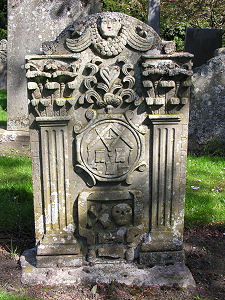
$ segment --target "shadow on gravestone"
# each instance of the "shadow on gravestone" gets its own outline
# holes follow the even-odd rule
[[[222,46],[222,40],[223,30],[221,29],[208,28],[206,29],[187,28],[186,33],[185,40],[184,51],[187,52],[194,54],[193,62],[193,66],[196,67],[200,66],[205,63],[211,58],[213,57],[214,51]]]

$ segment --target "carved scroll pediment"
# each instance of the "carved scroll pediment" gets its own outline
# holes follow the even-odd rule
[[[122,18],[120,14],[104,14],[104,13],[96,18],[94,18],[82,32],[78,38],[66,38],[66,47],[73,52],[81,52],[83,51],[92,45],[95,50],[102,56],[111,57],[115,56],[121,53],[128,44],[132,49],[143,52],[151,49],[153,45],[155,36],[154,36],[153,32],[148,32],[139,25],[130,23],[130,24],[125,23]],[[72,35],[77,35],[76,27]]]

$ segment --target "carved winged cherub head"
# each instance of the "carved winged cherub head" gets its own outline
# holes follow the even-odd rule
[[[121,21],[118,19],[106,17],[101,17],[100,20],[99,29],[103,37],[107,38],[109,37],[114,38],[117,36],[118,36],[119,31],[121,28]]]
[[[103,14],[90,22],[79,38],[66,38],[66,44],[67,48],[73,52],[81,52],[91,46],[101,55],[107,57],[111,57],[115,56],[119,54],[123,51],[127,44],[132,48],[138,51],[142,51],[143,52],[148,51],[153,46],[154,36],[151,32],[147,37],[147,33],[143,36],[142,32],[138,30],[138,26],[133,25],[132,23],[126,24],[123,19],[112,14],[112,15],[101,13]],[[148,25],[142,25],[146,27]],[[128,17],[124,15],[126,18]]]

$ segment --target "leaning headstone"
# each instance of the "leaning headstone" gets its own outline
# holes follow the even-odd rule
[[[216,148],[220,146],[223,150],[225,154],[225,75],[225,48],[220,48],[215,51],[215,57],[211,58],[206,64],[194,69],[194,74],[192,78],[191,101],[189,132],[189,147],[191,151],[198,151],[206,147],[215,153],[222,150]]]
[[[0,41],[0,89],[6,89],[7,81],[7,40],[4,40],[4,39]]]
[[[7,129],[15,131],[29,130],[29,124],[26,97],[25,64],[24,57],[32,53],[41,53],[41,43],[48,39],[55,39],[64,28],[81,16],[100,11],[100,1],[96,0],[92,1],[73,0],[38,0],[34,1],[26,0],[10,0],[8,3],[8,64],[7,109]]]
[[[167,46],[152,28],[136,19],[120,13],[102,13],[83,18],[68,27],[56,41],[43,43],[44,55],[33,55],[27,56],[26,68],[27,72],[33,178],[37,254],[34,249],[25,253],[22,259],[23,283],[66,284],[91,282],[108,283],[114,281],[128,284],[149,285],[178,285],[183,287],[194,286],[194,281],[190,272],[184,264],[183,237],[188,121],[190,78],[192,74],[191,65],[192,54],[168,52],[172,48]]]
[[[214,51],[222,46],[222,40],[223,30],[221,29],[205,28],[207,29],[197,28],[199,29],[193,28],[187,28],[186,32],[184,50],[194,55],[193,61],[193,65],[194,67],[198,67],[206,63],[209,59],[213,57],[214,53]]]

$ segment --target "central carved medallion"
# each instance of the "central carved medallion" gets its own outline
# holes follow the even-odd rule
[[[86,133],[81,142],[82,154],[81,153],[82,159],[88,169],[96,175],[105,178],[117,178],[127,173],[136,163],[140,155],[140,142],[136,133],[123,122],[115,121],[104,121],[98,123]]]
[[[78,155],[77,159],[79,163],[76,167],[83,169],[90,175],[93,180],[93,183],[96,184],[95,179],[102,181],[121,181],[127,178],[134,170],[139,168],[142,172],[145,164],[142,160],[143,152],[143,136],[133,127],[122,118],[114,119],[110,118],[97,121],[93,124],[89,124],[81,133],[77,135],[77,139]]]

